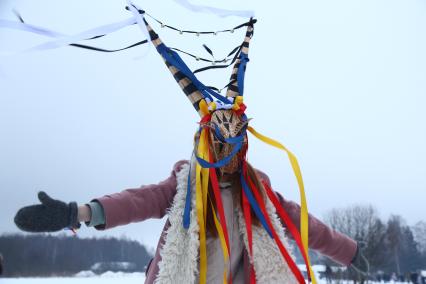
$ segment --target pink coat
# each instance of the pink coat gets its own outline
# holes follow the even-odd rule
[[[143,221],[150,218],[163,218],[166,214],[167,209],[171,206],[176,190],[177,185],[176,174],[180,169],[183,164],[188,163],[188,161],[183,160],[176,162],[170,176],[165,180],[157,184],[147,185],[138,188],[128,189],[121,192],[103,196],[95,200],[101,203],[105,214],[105,224],[96,226],[96,229],[103,230],[130,223]],[[332,229],[313,216],[309,214],[309,247],[343,265],[349,265],[356,252],[357,246],[356,242],[350,238]],[[167,220],[158,243],[155,255],[147,271],[147,277],[145,283],[152,284],[159,270],[158,264],[161,260],[160,249],[164,243],[166,231],[170,225],[169,221]],[[287,212],[293,222],[299,229],[300,223],[300,206],[294,202],[286,200],[278,192],[277,194],[283,207]],[[244,282],[249,283],[250,264],[247,251],[244,251],[244,272],[245,277]],[[268,176],[260,171],[258,173],[262,179],[270,184]],[[287,235],[291,238],[291,234]]]

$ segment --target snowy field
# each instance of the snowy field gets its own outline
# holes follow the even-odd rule
[[[38,278],[8,278],[0,279],[0,284],[57,284],[55,283],[62,284],[115,284],[119,283],[132,284],[143,284],[145,280],[145,273],[119,273],[107,272],[99,276],[92,275],[92,274],[83,272],[83,273],[78,274],[74,277],[60,277]]]
[[[0,283],[11,284],[52,284],[56,283],[61,284],[107,284],[117,284],[118,279],[118,283],[131,284],[143,284],[145,279],[144,276],[137,277],[129,276],[118,277],[98,277],[78,278],[74,277],[66,278],[11,278],[1,279]],[[318,284],[326,284],[326,281],[319,280]],[[389,282],[388,283],[401,284],[404,282]],[[381,282],[367,282],[371,284],[377,284]],[[346,283],[341,282],[341,284],[346,284]],[[348,282],[348,284],[354,282]]]
[[[61,284],[115,284],[119,283],[132,284],[143,284],[145,280],[145,276],[144,273],[119,273],[107,272],[99,276],[95,276],[88,273],[81,273],[80,275],[76,275],[76,277],[61,277],[39,278],[6,278],[0,279],[0,283],[5,284],[52,284],[56,283]],[[326,284],[326,282],[322,280],[318,279],[319,280],[318,284]],[[390,284],[402,284],[402,282],[387,282]],[[377,284],[380,282],[367,282],[373,284]],[[344,283],[340,282],[342,284],[348,284],[353,282]]]

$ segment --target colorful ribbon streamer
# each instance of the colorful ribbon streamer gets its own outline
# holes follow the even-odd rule
[[[302,176],[299,164],[295,155],[279,142],[259,133],[250,126],[246,129],[261,141],[286,152],[289,158],[292,168],[297,180],[299,188],[300,193],[301,205],[301,221],[300,219],[301,236],[303,248],[306,254],[307,264],[309,268],[309,275],[311,279],[313,284],[316,284],[317,282],[310,263],[309,255],[307,254],[308,250],[308,212]]]

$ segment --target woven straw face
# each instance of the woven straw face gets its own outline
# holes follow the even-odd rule
[[[214,129],[215,124],[219,128],[220,132],[225,139],[235,137],[241,135],[241,131],[247,122],[242,120],[241,116],[237,115],[233,110],[217,110],[212,113],[210,122]],[[219,140],[213,133],[215,131],[211,131],[211,146],[213,155],[216,161],[220,160],[230,155],[232,151],[236,144],[229,144]],[[235,173],[239,168],[241,164],[242,154],[240,150],[231,160],[228,164],[220,168],[221,173],[229,173],[227,174]],[[245,149],[247,145],[247,135],[244,139],[244,144],[241,149]]]

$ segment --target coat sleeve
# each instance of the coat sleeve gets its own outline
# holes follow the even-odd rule
[[[309,248],[313,249],[339,263],[346,266],[350,264],[356,253],[357,249],[357,245],[356,241],[345,235],[339,232],[334,230],[309,213],[309,219],[308,223],[309,229]],[[297,203],[284,199],[277,191],[276,193],[280,200],[281,204],[286,211],[297,228],[300,233],[300,207]]]
[[[356,254],[357,248],[357,242],[345,235],[334,230],[309,213],[308,227],[309,225],[309,248],[313,249],[339,263],[343,265],[349,265]],[[294,224],[300,232],[300,219],[301,211],[300,207],[297,203],[285,199],[282,195],[276,192],[282,206],[289,216]],[[264,173],[258,170],[257,172],[260,178],[270,185],[269,177]],[[287,229],[287,234],[291,239],[292,237]]]
[[[121,225],[130,224],[128,223],[143,221],[150,218],[161,218],[165,216],[167,210],[171,204],[175,195],[177,186],[176,173],[180,171],[182,165],[189,161],[181,160],[175,164],[169,177],[157,184],[144,185],[138,188],[130,188],[117,193],[106,195],[102,197],[91,200],[97,202],[102,206],[105,218],[105,223],[94,227],[99,230],[109,229]]]

